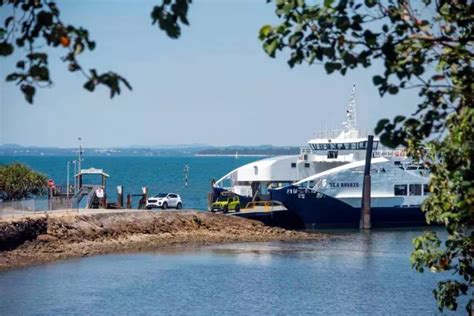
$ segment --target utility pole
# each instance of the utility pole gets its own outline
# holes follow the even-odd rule
[[[373,142],[373,135],[369,135],[368,138],[366,154],[366,158],[364,174],[363,182],[362,195],[361,215],[360,220],[360,229],[370,229],[371,227],[371,181],[370,172],[372,152]]]

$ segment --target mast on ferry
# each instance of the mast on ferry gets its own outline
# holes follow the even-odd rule
[[[344,127],[345,127],[347,131],[357,129],[356,109],[355,90],[355,84],[353,84],[351,94],[346,112],[346,120],[342,123]]]

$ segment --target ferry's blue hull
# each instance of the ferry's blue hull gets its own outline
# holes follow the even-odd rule
[[[295,214],[305,228],[321,228],[326,227],[345,228],[349,227],[358,228],[360,220],[361,209],[353,207],[335,198],[316,192],[303,189],[299,189],[295,186],[291,186],[286,188],[277,190],[271,190],[271,199],[282,202],[287,209]],[[419,206],[407,207],[401,207],[394,206],[390,207],[371,207],[371,223],[373,227],[386,227],[421,226],[427,225],[425,217]]]

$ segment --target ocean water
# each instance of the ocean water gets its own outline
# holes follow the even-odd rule
[[[376,230],[369,233],[357,232],[335,232],[339,237],[328,241],[291,243],[281,242],[236,244],[169,250],[152,253],[121,254],[98,256],[45,265],[0,272],[0,315],[103,314],[140,314],[207,315],[211,314],[268,315],[300,314],[339,315],[432,315],[438,313],[431,291],[442,276],[429,273],[420,274],[410,269],[409,256],[412,249],[412,240],[421,230]],[[115,185],[123,185],[126,193],[139,193],[142,186],[147,186],[151,194],[166,191],[181,193],[187,208],[206,209],[211,180],[219,178],[240,165],[259,159],[255,157],[242,157],[237,160],[231,157],[86,157],[82,167],[102,168],[109,174],[108,189],[109,198],[115,200]],[[57,184],[66,184],[66,162],[74,157],[0,157],[0,164],[15,161],[22,162],[54,179]],[[184,186],[183,168],[186,164],[190,167],[188,188]],[[464,314],[462,304],[458,312],[452,314]]]
[[[92,167],[105,170],[110,176],[107,182],[107,192],[109,201],[115,202],[117,198],[116,186],[121,184],[124,188],[124,202],[127,194],[141,194],[143,185],[149,188],[149,196],[162,192],[174,192],[180,194],[183,200],[183,207],[203,210],[207,209],[207,194],[211,189],[211,179],[218,179],[234,169],[244,164],[260,159],[259,157],[240,157],[236,159],[232,157],[197,157],[193,156],[185,157],[167,157],[163,156],[149,157],[85,157],[82,165],[82,169]],[[0,156],[0,163],[20,162],[26,164],[32,168],[45,174],[57,184],[65,185],[67,181],[67,161],[77,159],[76,157],[17,156],[19,157]],[[189,165],[188,186],[184,184],[184,165]],[[89,177],[88,181],[98,183],[100,182],[100,177]],[[133,202],[133,207],[137,206],[139,197],[134,197]],[[72,164],[70,164],[70,183],[73,183],[72,174]]]
[[[338,238],[320,242],[277,242],[232,244],[182,249],[174,249],[151,253],[105,255],[19,269],[0,273],[0,315],[50,315],[54,314],[101,315],[117,314],[216,315],[423,315],[439,314],[431,292],[440,276],[427,272],[421,274],[411,270],[408,258],[411,248],[411,241],[420,231],[379,230],[370,233],[352,232],[339,233]],[[444,314],[466,314],[462,304],[458,311]]]

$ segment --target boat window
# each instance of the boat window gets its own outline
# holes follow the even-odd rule
[[[296,168],[296,163],[291,163],[291,168]]]
[[[373,144],[373,149],[377,149],[378,147],[379,142],[378,141],[374,141]]]
[[[254,166],[254,175],[258,175],[258,166]]]
[[[338,151],[328,151],[327,156],[328,159],[336,159],[338,156]]]
[[[363,142],[359,142],[358,145],[358,149],[366,149],[367,147],[367,141],[361,141]]]
[[[428,195],[432,193],[430,191],[429,189],[429,185],[427,184],[423,184],[423,193],[424,195]]]
[[[304,166],[306,168],[310,168],[310,163],[305,163]]]
[[[337,149],[337,144],[333,143],[329,144],[329,149]]]
[[[406,196],[407,194],[407,185],[405,184],[401,185],[394,185],[394,195],[397,196]]]
[[[409,187],[410,196],[418,196],[422,195],[422,185],[420,184],[410,184]]]

